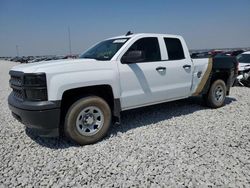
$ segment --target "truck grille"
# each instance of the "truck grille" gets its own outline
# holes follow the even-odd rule
[[[13,91],[12,92],[15,97],[16,98],[22,100],[24,100],[25,96],[23,88],[22,89],[23,83],[23,73],[21,72],[14,71],[10,71],[10,77],[11,75],[10,79],[9,84],[10,82],[10,87],[11,87]]]
[[[18,98],[22,100],[24,100],[25,96],[24,97],[24,93],[22,89],[17,89],[13,88],[13,95],[17,98]]]
[[[13,85],[18,86],[22,86],[22,81],[21,77],[13,76],[11,76],[10,83]]]
[[[47,90],[46,77],[45,73],[25,73],[18,71],[12,71],[12,70],[8,73],[10,74],[10,78],[9,82],[10,86],[12,89],[12,93],[11,93],[14,98],[21,101],[44,101],[48,99]]]

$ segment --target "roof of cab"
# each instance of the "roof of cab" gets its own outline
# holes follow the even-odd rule
[[[137,33],[135,34],[127,35],[123,35],[110,38],[109,39],[125,38],[130,38],[138,36],[151,37],[173,37],[178,38],[182,36],[169,34],[164,34],[148,33]]]

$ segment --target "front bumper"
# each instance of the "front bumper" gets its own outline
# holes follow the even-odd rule
[[[46,137],[54,137],[59,135],[60,115],[60,101],[45,101],[39,102],[21,101],[17,100],[13,95],[14,94],[10,94],[8,99],[9,107],[12,113],[13,117],[14,117],[19,121],[28,127],[36,130],[34,131],[38,133],[38,135]]]

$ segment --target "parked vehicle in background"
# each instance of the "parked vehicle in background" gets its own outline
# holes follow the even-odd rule
[[[0,57],[0,61],[1,60],[11,61],[9,60],[12,59],[12,57]]]
[[[222,62],[223,58],[211,59],[213,58],[195,59],[191,59],[188,49],[184,40],[181,36],[162,34],[134,34],[128,33],[127,35],[119,36],[102,41],[82,54],[79,59],[69,59],[22,65],[16,66],[10,70],[10,85],[13,90],[8,99],[9,106],[14,117],[29,127],[38,130],[42,136],[56,136],[60,132],[64,132],[67,137],[80,144],[90,144],[99,141],[107,132],[110,126],[112,118],[115,122],[120,122],[120,112],[127,110],[150,105],[187,98],[191,96],[202,96],[208,106],[212,108],[217,108],[224,105],[225,98],[230,92],[230,88],[234,80],[237,69],[237,65],[232,61]]]
[[[245,52],[237,56],[237,59],[239,63],[238,75],[237,79],[239,84],[243,86],[247,86],[250,87],[250,51],[246,52]]]
[[[245,51],[243,50],[234,50],[236,51],[231,51],[230,54],[232,56],[238,56],[238,55],[243,53]]]
[[[236,50],[232,51],[227,51],[222,54],[224,54],[228,56],[234,56],[235,57],[240,54],[244,52],[244,50]]]
[[[62,59],[75,59],[79,56],[77,55],[67,55],[61,58]]]
[[[237,59],[239,63],[239,72],[242,71],[246,70],[246,69],[250,68],[250,51],[246,52],[245,52],[237,56]]]
[[[224,53],[224,51],[222,50],[213,50],[208,53],[210,53],[212,57],[216,56],[216,55]]]
[[[238,50],[228,51],[224,50],[226,51],[222,50],[211,50],[213,51],[199,52],[192,53],[191,58],[195,59],[204,58],[214,57],[221,56],[230,56],[234,57],[244,52],[244,50]]]
[[[200,52],[196,53],[192,53],[191,55],[191,58],[196,59],[206,58],[210,58],[211,56],[212,55],[208,52]]]
[[[28,61],[27,57],[14,57],[10,59],[10,61],[23,63],[27,63]]]
[[[51,55],[47,55],[45,56],[29,56],[13,57],[8,59],[8,60],[21,63],[31,63],[44,61],[48,61],[62,59],[76,58],[77,57],[76,55],[68,56]]]

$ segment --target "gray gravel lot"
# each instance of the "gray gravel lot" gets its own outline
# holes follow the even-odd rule
[[[118,126],[113,126],[106,138],[97,144],[80,147],[68,141],[60,139],[39,138],[30,130],[26,130],[24,126],[12,118],[8,109],[7,98],[10,91],[8,84],[8,71],[15,63],[0,61],[0,187],[12,187],[16,186],[29,187],[64,187],[69,186],[80,187],[129,187],[133,186],[142,187],[250,187],[250,88],[236,87],[232,89],[224,107],[215,110],[209,109],[200,105],[201,101],[198,97],[129,111],[122,114],[122,124]]]

